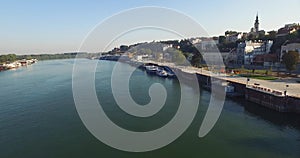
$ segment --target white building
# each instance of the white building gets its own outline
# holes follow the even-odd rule
[[[192,39],[191,40],[192,44],[197,44],[201,42],[202,41],[201,38],[194,38]]]
[[[267,54],[270,53],[270,50],[273,43],[273,41],[268,41],[264,42],[260,41],[256,42],[249,41],[245,41],[238,44],[237,50],[238,58],[239,58],[238,61],[241,60],[243,54],[244,61],[242,62],[246,65],[249,65],[253,63],[253,60],[255,56],[263,54]]]
[[[135,54],[134,59],[138,61],[143,61],[144,59],[148,59],[149,57],[149,55],[147,54],[143,54],[145,55],[136,55]]]
[[[299,28],[300,30],[300,25],[295,23],[291,24],[287,24],[283,27],[279,29],[277,35],[276,35],[277,37],[284,36],[285,36],[294,32],[298,30]]]
[[[220,42],[217,40],[210,39],[206,39],[204,40],[203,40],[199,43],[197,44],[197,48],[199,48],[204,51],[210,51],[212,50],[216,51],[217,48],[217,44]]]
[[[231,42],[235,42],[243,37],[243,34],[241,33],[236,33],[234,34],[230,34],[226,35],[226,41]]]
[[[163,47],[163,51],[165,51],[169,48],[173,48],[173,45],[171,44],[164,44]]]

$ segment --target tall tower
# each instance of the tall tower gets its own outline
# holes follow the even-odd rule
[[[255,32],[258,32],[259,30],[259,23],[258,14],[257,12],[255,23],[254,24]]]

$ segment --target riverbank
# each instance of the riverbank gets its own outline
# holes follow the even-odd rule
[[[23,60],[18,60],[13,62],[9,62],[1,64],[0,65],[0,71],[4,71],[7,70],[21,68],[19,67],[31,65],[37,62],[39,60],[35,59],[29,59],[31,60],[21,59]]]
[[[148,63],[152,63],[161,66],[167,66],[178,72],[183,73],[183,76],[187,76],[190,74],[194,74],[198,76],[199,81],[202,85],[207,83],[207,81],[210,81],[212,77],[219,80],[229,83],[234,86],[236,93],[240,94],[247,100],[276,111],[281,112],[287,112],[296,113],[300,114],[300,84],[295,81],[297,80],[286,80],[282,79],[274,80],[267,80],[251,79],[235,75],[223,73],[214,73],[210,71],[206,70],[202,68],[197,68],[190,66],[178,66],[173,63],[164,63],[153,61],[146,60],[144,61],[130,61],[132,62],[136,62],[144,64]]]
[[[143,63],[153,63],[164,66],[168,66],[174,69],[179,69],[184,72],[189,73],[208,76],[227,81],[232,82],[238,83],[249,86],[255,85],[259,85],[262,87],[269,89],[273,91],[281,92],[283,96],[284,95],[284,91],[288,91],[285,93],[289,96],[292,96],[300,99],[300,84],[296,82],[298,81],[295,79],[296,80],[288,79],[267,80],[253,79],[249,79],[248,81],[248,78],[230,74],[222,73],[217,73],[217,74],[202,68],[197,68],[190,66],[177,66],[172,63],[162,63],[151,61],[143,61]]]

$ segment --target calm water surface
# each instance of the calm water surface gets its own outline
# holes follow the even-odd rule
[[[109,147],[99,141],[90,134],[82,123],[76,111],[72,94],[72,76],[73,60],[55,60],[51,61],[42,61],[33,65],[15,70],[0,72],[0,157],[4,158],[69,157],[143,157],[240,157],[251,158],[255,157],[274,158],[300,158],[300,120],[299,116],[288,114],[282,114],[260,107],[255,104],[249,103],[242,99],[238,100],[227,99],[219,120],[211,132],[204,138],[196,137],[209,102],[210,93],[206,91],[201,91],[201,100],[197,115],[192,124],[185,133],[174,142],[161,149],[144,153],[133,153],[123,152]],[[154,83],[160,83],[164,85],[168,93],[168,97],[164,108],[153,117],[140,119],[129,116],[117,107],[111,92],[110,77],[114,62],[105,61],[98,64],[95,81],[98,98],[107,114],[115,123],[124,128],[136,131],[147,131],[161,127],[172,119],[177,109],[180,95],[180,87],[176,80],[164,79],[154,76],[147,76],[143,71],[137,70],[131,78],[130,87],[131,95],[138,104],[147,104],[150,100],[148,93],[149,86]],[[95,62],[88,60],[80,60],[80,62]],[[124,69],[130,65],[124,64]],[[194,95],[192,89],[189,95]]]

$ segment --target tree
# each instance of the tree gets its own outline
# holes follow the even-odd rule
[[[226,37],[224,36],[219,36],[219,44],[222,44],[226,42]]]
[[[183,52],[183,56],[184,55],[187,60],[192,53],[187,52]]]
[[[279,53],[282,45],[286,42],[286,38],[284,37],[279,37],[281,38],[276,38],[273,43],[271,47],[271,52],[274,53]]]
[[[249,39],[247,40],[251,40],[254,41],[257,37],[257,35],[255,35],[252,33],[250,33],[247,38]]]
[[[296,30],[295,32],[288,34],[287,37],[288,40],[292,41],[296,40],[298,36],[298,32]]]
[[[28,60],[32,59],[31,55],[27,55],[26,58]]]
[[[145,54],[146,53],[145,48],[138,48],[137,52],[138,50],[138,54]]]
[[[145,50],[145,54],[150,55],[152,54],[152,50],[148,48],[146,49]]]
[[[225,36],[229,35],[233,35],[238,33],[235,31],[226,31],[225,34]]]
[[[265,34],[260,32],[261,33],[259,33],[257,38],[259,39],[257,40],[264,40],[265,38]]]
[[[177,65],[181,65],[185,63],[186,59],[187,58],[183,55],[182,51],[172,48],[168,48],[166,51],[166,53],[170,54],[171,58],[172,58],[172,62],[176,63]]]
[[[185,64],[186,59],[182,52],[178,50],[174,52],[176,53],[172,54],[175,56],[173,56],[174,58],[173,59],[175,60],[173,60],[176,64],[181,65]]]
[[[202,53],[197,52],[199,53],[194,54],[192,57],[191,61],[191,65],[195,67],[200,67],[201,66],[201,62],[203,58],[201,54]]]
[[[7,60],[6,55],[1,55],[0,58],[0,63],[6,62]]]
[[[120,47],[120,51],[124,52],[128,51],[129,47],[126,45],[121,45]]]
[[[9,62],[13,62],[17,60],[17,58],[15,54],[10,54],[6,55],[0,55],[0,63]]]
[[[295,51],[289,51],[289,52],[284,54],[282,58],[283,62],[285,65],[287,70],[291,73],[291,71],[296,69],[297,64],[299,60],[299,53]]]
[[[275,31],[270,31],[269,30],[268,35],[265,36],[265,39],[268,40],[275,40],[276,38],[277,32]]]

